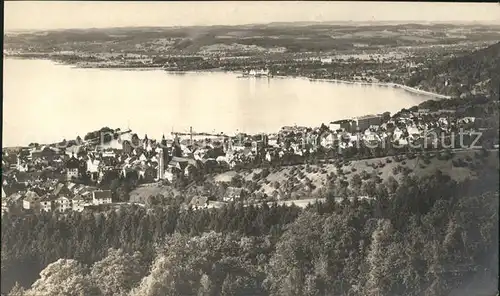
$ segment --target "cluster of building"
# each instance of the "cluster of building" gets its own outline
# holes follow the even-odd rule
[[[100,190],[94,187],[74,184],[76,183],[59,183],[50,191],[42,191],[36,187],[14,192],[8,196],[2,186],[2,214],[9,212],[18,212],[22,210],[33,212],[49,212],[56,211],[62,213],[71,211],[82,212],[85,208],[95,206],[112,204],[112,194],[110,190]]]
[[[109,190],[100,190],[102,184],[112,179],[135,176],[139,182],[150,183],[164,180],[173,183],[179,178],[192,179],[204,174],[230,170],[240,165],[268,162],[277,163],[286,156],[305,157],[321,150],[337,148],[344,149],[354,146],[358,140],[373,143],[391,141],[404,145],[432,134],[446,133],[459,126],[473,128],[476,119],[472,117],[457,118],[453,110],[441,110],[437,112],[422,109],[415,111],[401,112],[391,118],[389,114],[378,114],[334,121],[316,128],[293,126],[283,127],[278,133],[253,135],[240,134],[235,136],[198,134],[175,135],[171,140],[164,137],[159,141],[145,137],[141,139],[129,130],[125,132],[115,131],[119,136],[106,143],[94,144],[88,142],[61,148],[54,145],[44,146],[35,145],[14,151],[5,149],[2,156],[3,179],[2,188],[2,212],[16,206],[26,210],[58,211],[63,212],[68,210],[79,211],[88,206],[112,203],[113,192]]]

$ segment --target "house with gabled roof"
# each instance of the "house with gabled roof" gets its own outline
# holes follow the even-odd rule
[[[90,174],[91,178],[91,179],[95,181],[97,179],[97,175],[99,171],[100,167],[100,161],[96,159],[93,158],[95,157],[89,157],[88,161],[87,159],[86,169],[89,174]]]
[[[196,209],[198,209],[207,208],[209,204],[209,198],[205,196],[202,196],[198,197],[193,197],[188,205]]]
[[[242,199],[244,192],[242,188],[232,187],[228,187],[226,190],[225,195],[223,199],[225,201],[237,201]]]
[[[139,155],[139,160],[141,163],[145,163],[148,159],[145,155],[144,153],[141,153],[140,157]]]
[[[94,205],[111,204],[112,202],[112,194],[110,190],[97,190],[92,192],[92,201]]]
[[[79,195],[83,196],[85,198],[92,198],[92,193],[98,188],[87,186],[86,186],[79,191]]]
[[[80,162],[73,154],[72,157],[67,161],[65,165],[66,165],[67,175],[67,179],[70,180],[78,178],[79,174]]]
[[[17,204],[21,204],[23,200],[23,193],[19,192],[16,192],[12,194],[6,197],[6,198],[10,203]]]
[[[52,193],[55,197],[63,196],[70,197],[73,195],[72,191],[63,183],[58,183]]]
[[[23,201],[23,208],[27,210],[39,210],[41,207],[40,200],[40,196],[34,192],[32,191],[28,191],[25,195]]]
[[[92,199],[87,197],[87,198],[83,196],[79,195],[76,195],[72,200],[72,210],[76,212],[82,212],[86,206],[91,205],[92,203]]]
[[[7,200],[6,199],[2,199],[2,206],[1,213],[2,215],[9,212],[9,205]]]

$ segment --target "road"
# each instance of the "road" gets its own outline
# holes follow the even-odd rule
[[[317,202],[324,202],[327,200],[324,198],[309,198],[311,199],[306,199],[290,200],[280,201],[276,202],[279,205],[283,205],[290,206],[294,205],[301,208],[305,208],[309,205],[313,204]],[[336,197],[335,200],[336,202],[340,202],[345,198],[341,197]],[[358,199],[368,199],[371,197],[365,196],[358,196]],[[274,202],[269,202],[268,205],[272,205]],[[354,197],[348,197],[351,201]]]

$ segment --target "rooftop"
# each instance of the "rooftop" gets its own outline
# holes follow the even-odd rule
[[[93,197],[96,199],[103,199],[112,198],[112,194],[110,190],[98,190],[93,192]]]

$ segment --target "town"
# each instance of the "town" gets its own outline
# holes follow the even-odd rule
[[[251,135],[241,133],[234,135],[198,133],[173,133],[161,139],[140,138],[129,129],[125,130],[105,128],[88,134],[83,141],[79,136],[74,140],[48,145],[33,143],[26,147],[14,149],[4,149],[2,157],[2,213],[60,212],[107,209],[114,207],[134,204],[145,206],[139,202],[130,202],[128,194],[135,186],[143,184],[161,184],[166,187],[185,188],[203,181],[204,176],[231,171],[248,170],[254,168],[265,168],[269,175],[269,168],[324,163],[340,163],[354,159],[366,159],[427,151],[441,151],[498,148],[498,140],[488,141],[481,137],[482,133],[492,129],[485,118],[468,116],[466,110],[440,109],[435,110],[413,107],[394,114],[386,113],[331,121],[318,127],[286,126],[276,133]],[[199,193],[184,202],[185,206],[204,207],[219,205],[229,202],[254,202],[287,200],[287,196],[259,192],[230,182],[222,196],[207,196]]]

